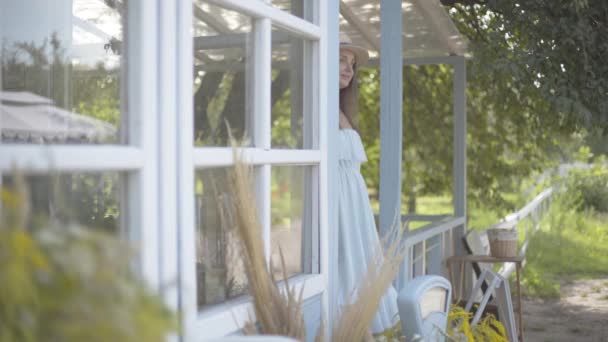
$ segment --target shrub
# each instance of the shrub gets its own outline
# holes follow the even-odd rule
[[[47,227],[36,230],[27,230],[28,213],[27,206],[28,200],[23,185],[14,190],[1,189],[0,234],[0,324],[0,341],[162,341],[175,326],[173,314],[164,306],[162,301],[146,289],[138,280],[131,270],[131,249],[127,243],[105,232],[95,231],[74,225],[60,225],[48,223]]]
[[[580,210],[594,210],[598,212],[608,213],[608,167],[602,163],[595,163],[588,169],[579,169],[572,171],[566,179],[566,191],[572,196],[578,200],[577,208]]]

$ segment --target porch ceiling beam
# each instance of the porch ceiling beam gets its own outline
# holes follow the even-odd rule
[[[207,0],[207,2],[215,4],[224,8],[234,10],[254,18],[267,18],[271,20],[273,27],[277,26],[289,31],[302,38],[310,40],[319,40],[321,36],[320,28],[316,25],[303,19],[295,17],[289,13],[262,1],[249,1],[243,2],[236,0]]]
[[[206,12],[196,5],[194,4],[192,5],[193,11],[193,16],[197,19],[205,23],[219,34],[230,34],[231,32],[228,26],[219,19]],[[200,51],[198,51],[195,47],[194,51],[194,55],[196,58],[204,63],[210,63],[214,61],[206,54]]]
[[[451,33],[442,26],[438,24],[440,18],[437,18],[434,14],[433,5],[430,1],[426,0],[413,0],[412,3],[415,7],[419,9],[423,16],[427,19],[426,22],[430,23],[431,29],[438,34],[439,38],[443,45],[447,47],[451,55],[452,54],[458,54],[459,49],[456,45],[454,41],[449,38]]]
[[[87,32],[104,40],[109,40],[113,37],[112,36],[103,31],[93,24],[75,15],[73,15],[72,18],[74,25],[78,27]]]
[[[458,56],[450,56],[446,56],[424,57],[403,57],[403,66],[412,65],[434,65],[445,64],[453,66],[459,62]],[[379,58],[370,58],[365,67],[373,68],[377,68],[380,66],[380,62]]]
[[[221,34],[229,34],[232,32],[227,25],[218,18],[206,12],[199,7],[195,4],[193,4],[193,13],[195,18],[206,24],[218,33]]]
[[[356,15],[350,8],[343,0],[340,0],[340,13],[350,25],[352,25],[363,37],[376,51],[380,51],[380,46],[377,38],[374,34],[374,30],[373,26],[367,24],[360,20]]]

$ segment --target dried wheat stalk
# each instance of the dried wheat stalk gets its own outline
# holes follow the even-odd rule
[[[286,336],[301,340],[305,339],[305,327],[301,307],[303,291],[296,295],[295,289],[288,287],[284,258],[281,250],[281,260],[286,289],[285,293],[281,292],[277,285],[276,280],[267,267],[261,229],[258,218],[255,198],[252,191],[251,168],[244,164],[238,155],[233,143],[235,166],[229,173],[230,185],[230,190],[234,200],[231,207],[224,209],[234,215],[236,229],[244,256],[245,269],[249,284],[249,291],[253,298],[255,314],[261,328],[261,333]],[[246,333],[255,333],[255,329],[249,324]]]

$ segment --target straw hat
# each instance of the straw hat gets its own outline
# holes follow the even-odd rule
[[[352,44],[352,41],[349,36],[344,33],[340,33],[340,50],[346,50],[352,52],[355,56],[355,60],[357,65],[361,66],[366,64],[369,58],[369,53],[365,48]]]

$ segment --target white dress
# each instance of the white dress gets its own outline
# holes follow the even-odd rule
[[[379,245],[379,240],[365,182],[360,172],[360,163],[368,161],[359,134],[354,129],[341,129],[339,135],[339,202],[338,206],[339,226],[339,306],[341,307],[359,284],[367,269],[368,261],[373,257],[376,250],[375,246]],[[391,285],[382,299],[371,328],[373,333],[379,333],[394,326],[399,321],[397,303],[397,292]]]

